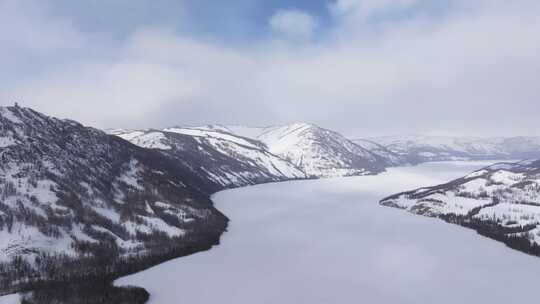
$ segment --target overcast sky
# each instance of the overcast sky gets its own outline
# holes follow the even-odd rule
[[[153,0],[72,1],[68,0],[0,0],[0,99],[4,105],[15,101],[51,115],[78,120],[88,125],[103,128],[138,128],[207,123],[266,125],[305,121],[340,131],[349,136],[370,136],[420,133],[450,135],[539,135],[540,91],[540,0],[272,0]]]

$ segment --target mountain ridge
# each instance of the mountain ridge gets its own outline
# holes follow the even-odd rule
[[[477,139],[439,137],[421,142],[422,137],[391,139],[349,139],[336,132],[307,122],[268,127],[213,125],[136,130],[110,130],[106,133],[71,120],[53,118],[29,109],[16,107],[0,107],[0,227],[0,239],[6,240],[6,246],[0,248],[0,290],[10,290],[39,281],[111,277],[132,272],[172,258],[208,249],[217,243],[229,220],[214,207],[209,196],[219,190],[263,183],[298,179],[377,174],[389,167],[441,160],[507,158],[540,155],[540,139],[525,137],[498,138],[485,141]],[[436,217],[471,228],[520,250],[538,255],[539,220],[531,211],[539,202],[513,202],[532,222],[523,222],[518,218],[503,222],[513,211],[504,212],[500,221],[484,217],[485,208],[500,208],[504,192],[530,198],[539,188],[536,167],[540,162],[527,162],[500,164],[447,184],[404,192],[381,200],[381,205],[406,209],[413,213]],[[522,174],[519,185],[509,184],[491,178],[496,170],[506,170],[508,175]],[[457,196],[470,205],[454,205],[452,212],[444,212],[445,200],[430,195]],[[473,194],[451,187],[486,180]],[[493,184],[512,189],[489,193],[484,188]],[[71,270],[60,275],[57,270],[66,267]]]
[[[247,138],[239,137],[224,132],[199,128],[185,128],[176,127],[160,130],[136,131],[115,131],[114,134],[145,148],[157,149],[180,162],[189,163],[195,174],[203,174],[205,178],[224,188],[237,187],[261,183],[306,178],[305,174],[294,165],[267,151],[262,143]]]
[[[229,220],[214,207],[209,195],[218,189],[190,171],[188,167],[154,150],[140,148],[120,138],[69,120],[62,120],[47,116],[27,108],[15,107],[0,107],[0,196],[0,237],[3,242],[0,248],[0,290],[5,291],[24,288],[47,281],[65,281],[90,280],[94,278],[110,278],[142,269],[171,258],[207,249],[217,243]]]
[[[294,123],[283,125],[258,128],[241,126],[227,127],[232,132],[259,140],[267,146],[269,151],[290,161],[301,168],[309,175],[317,177],[329,177],[374,174],[381,172],[389,165],[386,159],[352,142],[337,132],[308,123]]]
[[[465,176],[440,185],[424,187],[395,194],[381,200],[380,205],[402,209],[414,214],[440,218],[446,221],[473,229],[484,236],[500,241],[510,247],[533,255],[540,256],[540,160],[528,160],[519,162],[505,162],[492,165],[473,172]]]
[[[392,136],[369,138],[366,139],[384,146],[387,149],[398,155],[411,164],[433,161],[462,160],[476,160],[501,159],[516,160],[521,159],[540,158],[540,137],[517,136],[511,137],[463,137],[447,136],[406,135],[402,136]]]
[[[160,132],[174,132],[196,137],[216,137],[215,134],[220,134],[219,137],[228,141],[249,141],[264,150],[269,154],[277,157],[299,169],[308,177],[313,177],[317,178],[324,177],[375,174],[381,172],[393,162],[386,160],[384,156],[378,155],[350,141],[338,133],[312,124],[302,123],[289,124],[291,125],[264,127],[257,127],[214,125],[207,125],[196,127],[179,127],[165,128]],[[130,140],[130,135],[122,135],[117,133],[126,139]],[[137,140],[131,139],[135,144]],[[292,176],[293,179],[299,176]]]

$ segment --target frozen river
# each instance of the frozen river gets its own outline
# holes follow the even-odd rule
[[[538,300],[538,280],[540,276],[540,259],[511,250],[500,243],[483,238],[472,231],[434,219],[413,215],[400,210],[379,206],[377,201],[388,195],[415,187],[436,184],[465,174],[487,164],[478,162],[450,162],[426,164],[415,167],[395,168],[376,176],[341,178],[268,184],[220,192],[213,197],[217,207],[231,219],[229,230],[223,237],[222,244],[209,251],[173,260],[117,281],[117,285],[134,285],[144,287],[151,293],[151,304],[187,303],[191,304],[224,303],[246,304],[325,303],[514,303],[522,301],[533,303]]]

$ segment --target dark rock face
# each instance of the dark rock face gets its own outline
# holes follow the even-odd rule
[[[227,218],[213,207],[208,195],[220,189],[219,185],[208,182],[205,177],[194,173],[193,168],[157,151],[140,148],[122,139],[72,121],[55,119],[25,108],[15,107],[0,108],[0,237],[0,287],[4,292],[30,286],[45,281],[67,281],[112,278],[141,269],[168,259],[206,249],[217,243],[227,224]]]

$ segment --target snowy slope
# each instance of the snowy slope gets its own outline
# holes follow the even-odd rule
[[[207,247],[216,242],[225,228],[227,219],[212,206],[209,196],[215,189],[185,166],[157,151],[141,148],[117,137],[108,135],[101,131],[83,126],[77,122],[52,118],[26,108],[3,106],[0,110],[0,131],[3,144],[0,149],[0,291],[13,288],[12,284],[24,284],[30,276],[35,280],[64,280],[84,277],[113,275],[156,263],[165,256],[179,256],[200,247]],[[141,255],[128,261],[123,259],[137,255]]]
[[[112,133],[142,147],[158,149],[193,169],[193,173],[199,175],[203,178],[216,184],[221,188],[236,187],[267,182],[304,178],[306,177],[305,173],[291,163],[267,151],[265,145],[260,142],[228,133],[221,128],[206,127],[180,127],[170,128],[160,131],[156,130],[136,131],[116,131]]]
[[[19,295],[17,294],[9,294],[11,295],[1,296],[0,297],[0,304],[19,304],[21,303],[21,299]]]
[[[289,125],[270,127],[225,126],[229,131],[238,135],[253,138],[264,143],[270,152],[288,160],[300,168],[310,176],[321,177],[328,177],[372,174],[380,172],[390,165],[390,161],[355,144],[338,133],[330,130],[324,129],[312,124],[304,123],[294,123]]]
[[[510,246],[540,256],[540,160],[534,161],[524,161],[516,163],[499,163],[474,172],[468,175],[445,184],[400,193],[381,200],[382,205],[400,208],[416,214],[442,218],[448,221],[470,227],[485,235],[502,241]]]
[[[540,137],[512,137],[506,138],[502,137],[488,138],[462,137],[428,136],[416,135],[411,135],[407,136],[393,136],[373,138],[368,139],[383,146],[389,150],[405,158],[411,163],[419,163],[427,161],[462,160],[503,159],[521,159],[536,158],[540,157]]]
[[[229,125],[225,126],[221,126],[225,128],[226,128],[229,132],[240,136],[248,138],[257,139],[261,134],[270,129],[275,128],[273,127],[255,127],[239,125]]]
[[[271,152],[279,155],[289,160],[298,166],[304,169],[308,174],[320,177],[343,176],[361,175],[377,173],[383,170],[388,165],[376,155],[365,149],[355,144],[336,132],[318,127],[314,125],[305,123],[298,123],[289,125],[267,129],[256,138],[260,140],[266,144]]]
[[[362,139],[353,139],[352,142],[366,150],[368,150],[372,153],[379,156],[382,159],[386,160],[387,163],[392,166],[397,166],[404,165],[409,163],[406,157],[390,150],[384,146],[370,140]]]
[[[261,185],[232,191],[224,191],[213,197],[217,207],[233,219],[233,226],[222,245],[209,252],[171,261],[116,281],[117,286],[142,286],[152,294],[147,304],[173,304],[177,303],[202,304],[224,303],[245,304],[471,304],[493,304],[536,303],[538,299],[538,277],[540,273],[540,260],[513,251],[458,227],[450,227],[438,221],[405,214],[389,208],[382,208],[373,203],[390,191],[397,191],[404,187],[414,187],[420,182],[434,183],[444,176],[466,175],[469,168],[479,168],[477,163],[448,163],[438,165],[428,164],[412,167],[393,168],[380,175]]]

